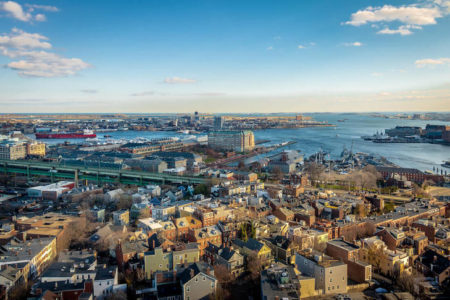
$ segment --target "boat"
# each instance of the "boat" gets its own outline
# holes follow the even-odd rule
[[[377,130],[376,134],[375,134],[371,136],[361,136],[361,138],[367,141],[373,141],[377,140],[379,142],[383,142],[383,141],[387,142],[391,140],[392,138],[387,135],[386,134],[382,132],[380,134]]]
[[[35,133],[36,139],[76,139],[80,138],[83,139],[92,138],[96,138],[97,135],[91,130],[87,129],[86,129],[82,131],[84,132],[45,132]]]
[[[449,168],[450,170],[450,160],[448,161],[446,161],[442,164],[441,165],[442,167]]]
[[[107,134],[103,136],[105,137],[103,138],[111,138],[112,136]]]

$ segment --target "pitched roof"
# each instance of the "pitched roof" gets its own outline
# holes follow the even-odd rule
[[[177,275],[180,279],[180,283],[184,284],[189,281],[195,276],[200,273],[208,274],[208,270],[212,270],[212,267],[208,264],[204,262],[196,262],[191,264],[186,268],[184,269]]]
[[[240,247],[247,248],[254,251],[258,251],[259,252],[264,246],[264,244],[252,238],[250,238],[245,242],[239,239],[237,239],[233,242],[236,244]]]

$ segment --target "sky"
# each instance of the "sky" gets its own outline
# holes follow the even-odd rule
[[[0,1],[0,113],[21,112],[115,112],[120,113],[211,112],[353,112],[376,111],[450,111],[450,0],[379,1],[351,0],[258,1],[210,0],[175,1],[169,0],[124,1],[70,0]]]

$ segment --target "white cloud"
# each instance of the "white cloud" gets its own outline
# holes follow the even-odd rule
[[[442,14],[438,6],[430,7],[419,7],[414,5],[397,7],[389,5],[385,5],[381,7],[367,7],[366,9],[357,11],[351,15],[351,20],[345,23],[349,25],[358,26],[369,23],[382,22],[389,22],[398,21],[406,24],[419,25],[425,25],[436,24],[436,19],[442,17]]]
[[[270,46],[265,49],[269,51],[273,50],[273,46]]]
[[[35,10],[40,10],[48,12],[58,12],[59,10],[57,7],[48,5],[44,5],[30,4],[25,4],[26,8],[27,6],[28,11],[32,12]]]
[[[5,1],[0,3],[0,12],[2,11],[14,18],[21,21],[26,22],[36,21],[41,22],[46,21],[46,17],[43,13],[38,13],[35,15],[31,14],[37,10],[48,12],[56,12],[60,10],[56,7],[47,5],[25,4],[26,10],[18,3],[13,1]]]
[[[46,16],[42,14],[36,14],[35,19],[35,20],[40,22],[45,21],[46,21]]]
[[[412,32],[411,29],[422,29],[422,27],[417,25],[402,25],[395,29],[391,29],[387,27],[377,32],[377,34],[386,34],[390,35],[399,34],[403,36],[413,34],[413,30]]]
[[[25,49],[33,49],[37,48],[42,49],[50,49],[52,45],[48,42],[48,38],[42,35],[35,33],[28,33],[16,28],[13,28],[10,34],[0,35],[0,47],[3,47],[4,50],[2,54],[8,56],[13,57],[17,49],[22,50]],[[8,49],[16,49],[15,51],[9,51],[8,53]]]
[[[19,75],[29,77],[63,77],[76,74],[79,71],[89,67],[90,65],[78,58],[68,58],[62,57],[54,53],[43,51],[31,51],[22,53],[23,60],[14,61],[6,65],[7,67],[18,72]]]
[[[380,34],[392,34],[409,35],[413,33],[412,29],[421,29],[421,26],[428,25],[432,25],[437,23],[437,19],[441,18],[450,13],[450,1],[426,1],[419,4],[414,4],[399,6],[386,5],[375,7],[370,6],[364,9],[358,11],[352,14],[349,21],[345,22],[346,25],[359,26],[371,23],[373,28],[378,28],[377,23],[383,23],[398,22],[404,24],[395,29],[386,28],[377,32]]]
[[[434,66],[450,64],[450,58],[445,58],[433,59],[430,58],[426,59],[415,60],[415,65],[420,68],[424,67],[429,66],[433,67]]]
[[[171,84],[185,84],[194,83],[197,81],[193,79],[192,79],[176,77],[169,77],[164,79],[164,83]]]
[[[4,35],[0,35],[0,53],[3,55],[13,59],[17,58],[21,60],[9,62],[6,67],[16,71],[22,76],[35,77],[58,77],[72,75],[83,69],[88,68],[90,65],[78,58],[66,58],[52,52],[44,51],[52,48],[52,45],[48,42],[48,38],[42,35],[35,33],[28,33],[18,29],[14,28],[10,34]]]
[[[344,46],[351,47],[359,47],[364,45],[360,42],[356,42],[358,41],[354,42],[343,43]]]
[[[21,5],[16,2],[12,1],[6,1],[4,2],[0,2],[0,11],[3,11],[7,13],[14,18],[21,21],[28,22],[32,20],[33,18],[32,14],[24,11]]]
[[[314,42],[310,42],[306,44],[299,44],[297,47],[297,49],[304,49],[308,48],[313,47],[317,44]]]
[[[378,72],[375,72],[371,73],[371,76],[378,77],[382,77],[383,75],[383,73]]]

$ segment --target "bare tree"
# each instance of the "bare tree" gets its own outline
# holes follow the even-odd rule
[[[226,266],[223,264],[216,264],[214,267],[214,272],[215,276],[218,280],[224,287],[231,283],[233,280],[233,276]]]
[[[304,170],[305,172],[309,177],[313,185],[317,184],[320,179],[322,178],[324,170],[325,170],[324,166],[320,164],[314,162],[310,162],[310,163],[305,164]]]
[[[365,169],[357,171],[352,172],[349,176],[349,180],[354,183],[356,187],[360,188],[362,190],[376,188],[377,180],[377,176],[369,167],[369,171]]]
[[[355,215],[356,215],[361,218],[367,217],[366,216],[366,209],[364,204],[358,203],[357,205],[356,203],[355,211]]]
[[[380,247],[373,246],[369,248],[367,252],[369,263],[373,265],[378,272],[381,272],[381,265],[382,257],[384,256],[384,252],[382,248]]]
[[[139,213],[139,219],[143,219],[151,217],[151,212],[149,208],[144,208],[146,209],[141,209]]]
[[[402,289],[407,291],[416,296],[418,296],[415,287],[416,283],[420,282],[425,280],[424,276],[420,273],[419,273],[414,268],[412,273],[402,272],[398,278],[397,279],[397,283]]]
[[[275,179],[277,180],[281,180],[283,177],[283,173],[280,167],[277,166],[273,168],[272,171],[273,174]]]
[[[249,271],[252,278],[254,280],[258,278],[259,278],[261,270],[262,270],[262,263],[260,258],[258,257],[256,252],[252,253],[247,257],[247,270]]]
[[[127,300],[128,298],[126,293],[122,291],[117,291],[112,294],[106,297],[105,296],[105,300]]]
[[[133,203],[132,198],[131,196],[126,194],[122,194],[117,204],[117,209],[130,209]]]

